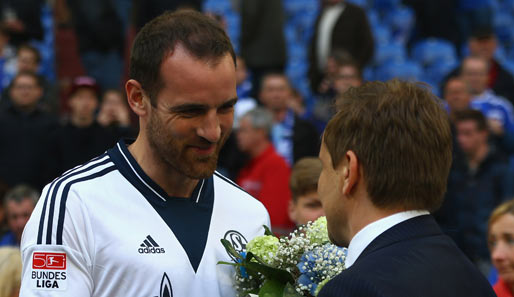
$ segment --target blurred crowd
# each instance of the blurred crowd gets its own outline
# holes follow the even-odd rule
[[[193,9],[204,11],[224,27],[232,40],[237,53],[237,91],[239,99],[234,111],[234,129],[220,155],[218,170],[262,202],[269,211],[274,233],[283,234],[324,214],[316,191],[321,165],[317,157],[323,128],[336,111],[335,104],[339,95],[370,80],[387,80],[393,78],[421,81],[441,98],[441,103],[447,111],[454,133],[454,157],[444,204],[435,214],[441,227],[479,268],[495,282],[496,276],[492,263],[498,267],[488,235],[498,218],[488,220],[493,209],[514,196],[514,18],[514,1],[510,0],[238,0],[109,0],[0,0],[0,246],[19,246],[22,232],[43,187],[64,172],[102,153],[122,138],[136,137],[137,123],[126,102],[123,82],[127,80],[128,56],[135,33],[149,20],[166,10]],[[0,256],[20,257],[17,253],[0,248]],[[0,282],[3,286],[2,269],[0,265]],[[0,297],[10,295],[0,290]]]

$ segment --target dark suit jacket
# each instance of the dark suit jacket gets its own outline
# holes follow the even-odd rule
[[[321,144],[319,135],[316,128],[312,123],[295,116],[295,123],[293,127],[293,162],[296,163],[300,159],[304,157],[317,157],[319,154],[320,144]]]
[[[356,61],[362,67],[370,62],[373,56],[374,48],[374,42],[372,33],[364,10],[356,5],[346,2],[345,7],[335,24],[331,36],[331,50],[341,49],[347,51]],[[322,79],[323,74],[318,69],[317,52],[318,30],[321,13],[317,18],[314,33],[310,47],[309,58],[309,77],[313,91],[317,93],[318,86]]]
[[[249,68],[283,68],[286,63],[286,44],[284,32],[284,28],[285,16],[283,8],[282,1],[270,0],[245,0],[241,2],[241,35],[240,39],[241,51],[241,55]]]
[[[322,289],[318,297],[341,296],[365,297],[370,296],[393,297],[454,297],[458,296],[475,297],[495,297],[494,293],[488,282],[448,237],[443,234],[431,215],[423,215],[400,223],[381,234],[365,249],[353,265],[330,281]]]

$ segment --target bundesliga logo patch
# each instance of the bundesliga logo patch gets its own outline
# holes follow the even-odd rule
[[[67,257],[66,253],[48,252],[34,252],[32,256],[32,270],[31,274],[32,288],[42,290],[65,290],[67,286]]]

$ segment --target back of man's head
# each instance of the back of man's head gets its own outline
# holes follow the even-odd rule
[[[214,65],[228,54],[233,58],[235,66],[236,56],[229,38],[225,32],[216,21],[198,12],[190,10],[182,10],[174,12],[167,12],[154,19],[145,25],[136,36],[131,52],[129,73],[129,77],[139,82],[150,98],[151,102],[155,104],[156,97],[163,84],[160,74],[160,67],[164,59],[173,52],[178,45],[182,46],[190,55],[198,59]]]
[[[324,134],[324,143],[331,157],[334,169],[338,167],[343,160],[346,152],[350,150],[355,153],[361,165],[368,195],[375,206],[384,209],[422,209],[433,210],[440,206],[446,188],[446,184],[451,162],[452,140],[448,117],[439,100],[424,86],[412,83],[394,80],[387,82],[370,82],[356,88],[351,88],[339,98],[337,104],[338,112],[328,124]]]

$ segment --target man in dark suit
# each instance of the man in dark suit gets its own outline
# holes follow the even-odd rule
[[[374,50],[374,44],[372,32],[364,10],[360,7],[342,0],[322,0],[322,9],[316,21],[314,35],[310,46],[309,57],[309,67],[308,74],[310,81],[312,90],[317,93],[319,85],[323,78],[328,58],[335,50],[342,50],[349,53],[355,60],[361,69],[372,59]]]
[[[444,235],[429,212],[437,208],[442,202],[451,163],[452,138],[446,113],[437,100],[426,88],[411,83],[394,80],[389,82],[372,82],[346,92],[338,101],[338,112],[328,124],[324,134],[320,155],[323,166],[318,185],[318,190],[328,221],[328,230],[331,241],[340,246],[348,246],[346,265],[347,269],[326,284],[319,293],[318,297],[341,296],[392,296],[396,297],[451,296],[495,296],[488,282],[448,237]]]

